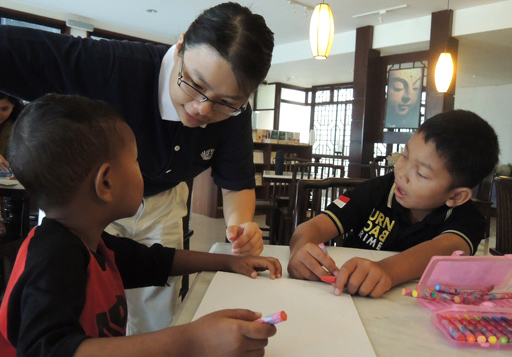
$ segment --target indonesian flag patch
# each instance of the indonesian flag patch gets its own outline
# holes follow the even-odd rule
[[[345,196],[341,195],[333,202],[340,208],[342,208],[345,204],[349,202],[350,198],[349,198]]]

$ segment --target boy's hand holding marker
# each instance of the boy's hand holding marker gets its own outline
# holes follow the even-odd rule
[[[280,311],[275,313],[259,319],[255,321],[259,323],[273,325],[287,320],[287,315],[284,311]]]
[[[332,275],[327,275],[329,277],[333,277],[337,276],[339,270],[336,265],[333,259],[329,256],[328,252],[324,243],[319,243],[318,247],[322,252],[322,254],[318,255],[318,250],[315,249],[314,252],[315,253],[314,257],[320,264],[323,269],[322,274],[328,273]],[[320,279],[323,279],[326,275],[319,275]]]
[[[345,287],[349,294],[358,294],[362,296],[379,296],[391,287],[391,281],[389,277],[379,265],[379,264],[370,260],[356,257],[349,260],[341,266],[342,267],[331,275],[321,276],[321,280],[327,283],[334,284],[334,295],[340,295]],[[323,242],[317,246],[328,256],[328,253]]]

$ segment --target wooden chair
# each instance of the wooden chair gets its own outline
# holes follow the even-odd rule
[[[370,170],[370,178],[373,178],[378,177],[393,171],[394,167],[394,166],[379,165],[377,162],[373,160],[369,162]]]
[[[492,201],[491,201],[493,185],[494,185],[495,170],[493,170],[487,177],[483,179],[477,187],[476,192],[472,200],[476,205],[480,212],[486,219],[486,234],[485,232],[486,244],[488,246],[488,239],[490,235],[490,226],[492,205]],[[486,245],[485,250],[486,252],[488,247]]]
[[[269,195],[267,198],[256,199],[255,214],[265,214],[265,225],[268,227],[259,227],[263,232],[267,232],[267,236],[263,238],[267,238],[270,244],[277,244],[278,238],[279,216],[279,202],[289,197],[289,181],[285,180],[281,181],[277,180],[270,182]],[[287,172],[291,171],[291,167],[297,158],[285,158],[284,165],[284,171]]]
[[[512,177],[497,177],[494,182],[496,187],[497,201],[496,230],[496,249],[491,248],[489,252],[493,255],[497,255],[512,254],[512,181]]]
[[[279,210],[278,244],[286,244],[290,240],[293,229],[293,220],[295,209],[297,182],[304,179],[311,180],[325,179],[331,177],[344,177],[344,166],[325,163],[310,163],[297,163],[292,166],[292,177],[289,186],[287,199],[283,199],[277,203]]]
[[[294,214],[294,224],[293,231],[300,224],[320,214],[328,205],[345,192],[352,189],[368,179],[364,178],[326,178],[328,179],[310,180],[299,180],[297,184],[296,202]],[[339,245],[341,242],[341,237],[338,237],[329,243],[332,245]],[[289,241],[285,243],[289,244]]]

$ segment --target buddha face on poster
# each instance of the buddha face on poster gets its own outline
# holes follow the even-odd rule
[[[388,87],[386,105],[385,127],[392,128],[417,128],[419,124],[421,97],[423,78],[423,68],[412,68],[406,69],[392,70],[388,72]]]

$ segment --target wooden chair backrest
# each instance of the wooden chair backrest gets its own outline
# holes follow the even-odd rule
[[[497,201],[496,232],[496,248],[491,250],[492,254],[500,255],[507,254],[512,254],[512,177],[497,177],[495,180]]]
[[[299,180],[297,184],[296,203],[294,217],[294,230],[300,224],[314,217],[324,210],[328,205],[345,192],[352,189],[368,179],[364,178],[326,178],[328,179],[303,180]]]
[[[369,162],[370,170],[370,178],[373,178],[381,176],[390,172],[394,170],[394,166],[390,166],[380,165],[375,161],[371,161]]]

